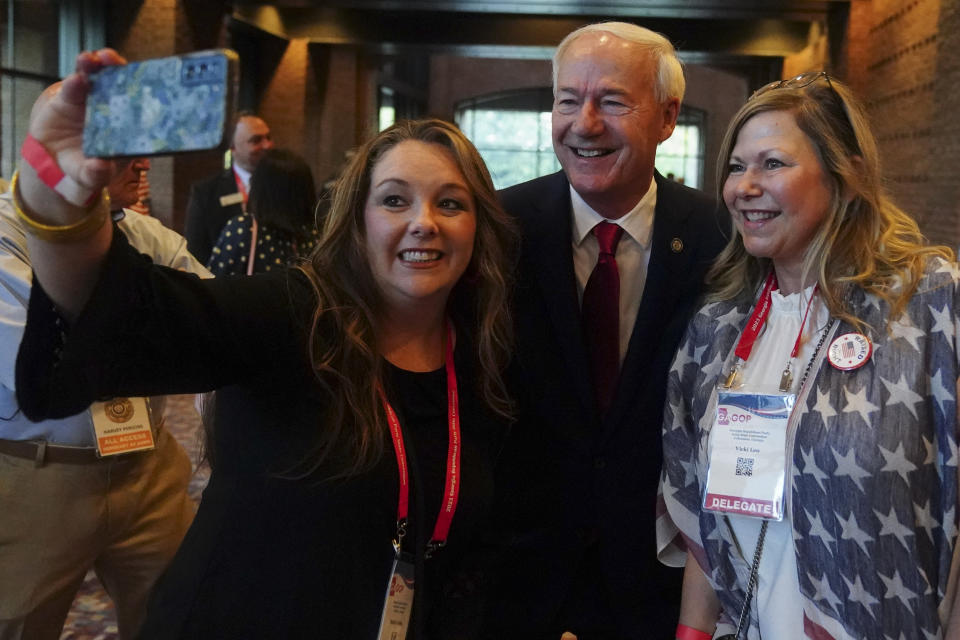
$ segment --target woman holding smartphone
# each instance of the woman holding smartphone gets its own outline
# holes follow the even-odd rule
[[[67,415],[95,397],[218,390],[209,448],[214,470],[195,521],[173,563],[157,585],[141,638],[287,638],[468,637],[473,624],[459,616],[462,609],[476,606],[483,577],[465,565],[492,497],[492,464],[511,407],[500,376],[510,348],[510,317],[506,307],[512,227],[498,206],[488,173],[474,148],[454,126],[435,120],[396,125],[362,146],[338,182],[317,249],[302,267],[264,275],[204,281],[155,266],[130,249],[106,221],[100,200],[75,206],[48,185],[22,160],[14,194],[20,215],[31,229],[30,247],[36,275],[27,327],[18,362],[17,387],[22,408],[32,418]],[[83,157],[80,142],[89,72],[123,61],[114,51],[82,54],[58,95],[35,108],[29,132],[79,186],[98,192],[110,177],[112,162]]]

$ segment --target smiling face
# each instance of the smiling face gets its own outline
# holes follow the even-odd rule
[[[108,185],[108,190],[111,200],[111,207],[117,209],[129,207],[139,201],[140,174],[150,169],[150,160],[146,158],[135,158],[126,162],[126,164],[118,163],[118,171]]]
[[[633,208],[646,192],[652,179],[657,145],[673,133],[680,103],[676,98],[659,103],[655,96],[656,65],[652,56],[637,45],[605,32],[589,32],[574,40],[559,61],[552,118],[552,133],[554,150],[572,186],[595,211],[608,218],[619,218]]]
[[[270,129],[264,120],[255,116],[243,116],[237,121],[231,148],[234,161],[244,169],[250,172],[254,171],[260,159],[266,151],[273,147],[273,143]]]
[[[829,178],[810,139],[797,125],[793,114],[787,111],[766,111],[751,117],[739,131],[729,162],[729,174],[724,184],[723,197],[748,252],[754,256],[772,259],[782,292],[789,293],[803,289],[801,279],[804,257],[808,246],[825,220],[833,202]]]
[[[476,226],[476,207],[474,198],[450,151],[441,145],[406,139],[381,156],[372,170],[369,191],[364,208],[366,251],[373,275],[382,292],[388,313],[431,312],[442,311],[452,290],[469,265],[472,256]]]

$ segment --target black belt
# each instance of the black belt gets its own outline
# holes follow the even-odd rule
[[[91,464],[118,458],[125,458],[145,451],[134,452],[113,456],[99,457],[95,447],[78,447],[53,444],[43,440],[31,441],[24,441],[0,439],[0,453],[15,457],[34,461],[38,467],[46,463],[77,464]]]

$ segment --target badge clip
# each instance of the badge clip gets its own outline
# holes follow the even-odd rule
[[[737,363],[731,370],[728,375],[722,388],[729,389],[734,388],[739,385],[740,380],[739,369],[739,363]]]
[[[782,374],[780,382],[779,389],[782,392],[788,392],[791,390],[793,382],[793,376],[791,370],[791,363],[788,363]]]
[[[407,532],[407,522],[406,518],[397,520],[397,526],[396,535],[392,542],[393,547],[397,556],[400,554],[403,539]]]
[[[425,553],[425,559],[429,559],[438,551],[446,546],[446,540],[437,541],[431,540],[427,545]]]

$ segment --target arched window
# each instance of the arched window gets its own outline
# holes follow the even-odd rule
[[[658,147],[655,164],[658,171],[666,176],[682,182],[694,188],[701,188],[703,184],[705,132],[706,113],[702,110],[682,105],[678,118],[676,127],[672,135]]]
[[[495,186],[499,189],[555,172],[560,168],[552,148],[550,119],[553,99],[551,88],[540,88],[513,91],[478,97],[460,102],[456,108],[455,119],[459,127],[477,148],[490,170]]]

